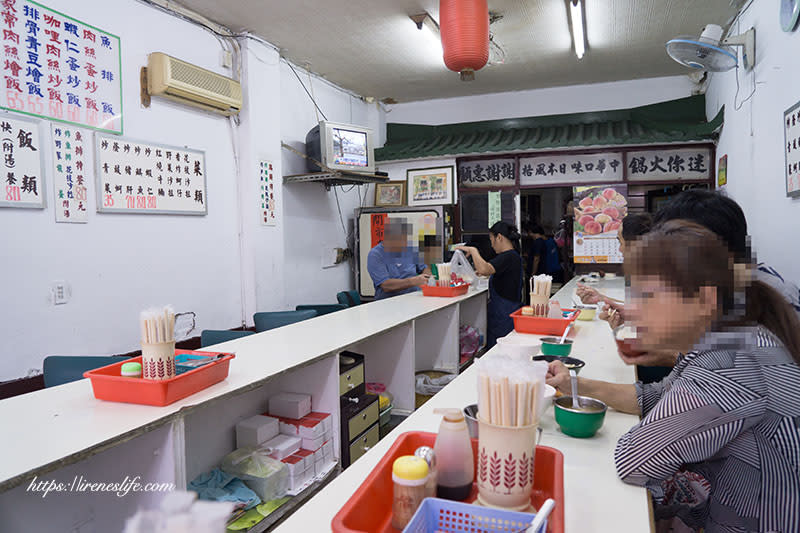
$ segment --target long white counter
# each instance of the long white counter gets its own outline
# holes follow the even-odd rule
[[[624,484],[617,478],[613,461],[613,450],[619,437],[638,421],[637,417],[609,409],[603,426],[595,437],[588,439],[571,438],[561,433],[553,418],[551,406],[543,417],[541,444],[559,449],[564,455],[565,502],[556,502],[565,508],[566,532],[643,532],[651,530],[647,493],[645,489]],[[374,448],[346,470],[279,527],[276,531],[287,533],[303,531],[330,531],[332,519],[388,450],[399,434],[408,431],[437,432],[441,417],[433,414],[435,407],[462,407],[477,402],[476,369],[472,367],[458,377],[408,418]],[[606,322],[596,321],[576,321],[572,355],[587,362],[581,376],[632,384],[635,371],[619,359],[611,332]],[[610,296],[624,299],[624,280],[600,281],[598,289]],[[555,295],[563,307],[569,307],[577,283],[575,278]],[[500,352],[496,347],[483,357],[490,357]]]
[[[486,291],[473,290],[458,298],[430,298],[414,293],[359,306],[207,348],[212,351],[235,351],[228,379],[172,405],[156,407],[95,400],[88,379],[0,401],[0,459],[0,511],[4,529],[26,531],[73,530],[121,531],[125,518],[141,507],[156,501],[158,494],[129,494],[122,499],[112,494],[52,493],[43,501],[41,494],[26,490],[32,478],[70,482],[74,476],[82,475],[92,482],[121,482],[126,475],[140,475],[143,482],[167,482],[182,488],[198,474],[214,467],[222,457],[236,448],[233,428],[238,420],[266,411],[268,396],[282,390],[310,393],[315,409],[334,413],[334,437],[338,456],[339,394],[338,352],[347,349],[367,354],[366,379],[391,384],[398,412],[414,410],[414,371],[425,369],[458,370],[458,328],[465,323],[486,331]]]

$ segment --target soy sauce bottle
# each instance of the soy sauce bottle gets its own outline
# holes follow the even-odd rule
[[[434,447],[434,451],[437,461],[437,497],[445,499],[461,501],[469,498],[474,478],[474,456],[467,426],[462,412],[458,409],[435,409],[433,413],[444,415],[438,432]]]

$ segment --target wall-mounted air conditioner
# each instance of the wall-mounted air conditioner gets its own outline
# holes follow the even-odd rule
[[[146,84],[148,96],[162,96],[178,102],[228,116],[238,114],[242,107],[242,97],[241,84],[234,80],[175,58],[160,52],[149,53],[146,75]]]

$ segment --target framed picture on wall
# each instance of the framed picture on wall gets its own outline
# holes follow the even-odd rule
[[[784,145],[786,176],[786,193],[787,197],[800,197],[800,102],[798,102],[784,113]]]
[[[375,189],[375,206],[380,207],[390,207],[405,206],[406,193],[405,192],[406,182],[400,181],[388,181],[390,182],[376,184]]]
[[[408,206],[422,206],[452,204],[454,197],[454,166],[449,166],[432,168],[412,169],[407,170]]]

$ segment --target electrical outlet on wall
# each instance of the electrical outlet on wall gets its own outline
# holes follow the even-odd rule
[[[220,53],[220,60],[221,66],[228,69],[232,69],[232,55],[230,51],[226,50],[222,50]]]
[[[68,303],[71,297],[71,287],[66,281],[54,281],[51,285],[51,291],[52,303],[55,305],[62,305]]]

